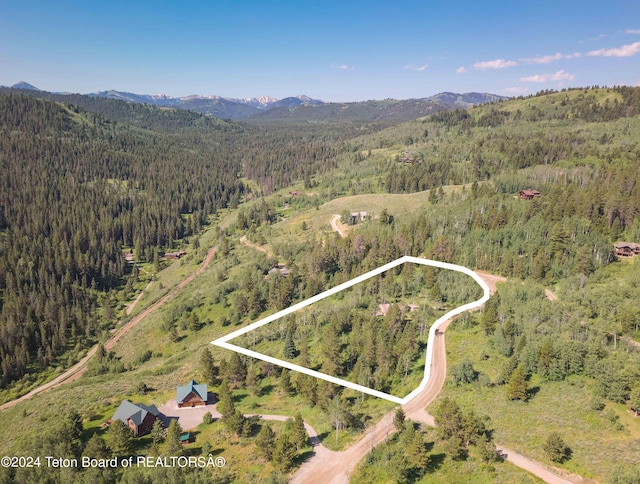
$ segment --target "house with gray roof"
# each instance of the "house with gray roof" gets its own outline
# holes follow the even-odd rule
[[[179,408],[187,407],[204,406],[207,402],[207,384],[198,384],[195,380],[191,380],[186,386],[177,386],[177,391],[176,402]]]
[[[119,420],[132,429],[136,437],[150,432],[156,419],[158,418],[159,412],[155,405],[133,404],[127,400],[123,400],[114,415],[111,421]]]

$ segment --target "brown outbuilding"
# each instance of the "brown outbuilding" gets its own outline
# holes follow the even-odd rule
[[[540,191],[532,189],[527,189],[525,190],[521,190],[519,193],[519,198],[523,200],[532,200],[532,199],[540,197],[541,194]]]

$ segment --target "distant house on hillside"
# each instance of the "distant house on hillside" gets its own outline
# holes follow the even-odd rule
[[[275,274],[279,273],[281,276],[286,277],[290,274],[290,269],[289,269],[283,264],[277,264],[276,266],[268,271],[268,275]]]
[[[391,304],[384,303],[383,304],[379,304],[378,308],[375,313],[376,316],[386,316],[387,312],[389,311],[390,305]]]
[[[397,305],[403,313],[408,312],[412,312],[420,308],[418,304],[412,303],[407,304],[401,303]],[[378,308],[375,313],[376,316],[386,316],[391,306],[391,304],[386,303],[378,304]]]
[[[360,211],[358,212],[350,212],[350,222],[352,225],[365,220],[368,214],[366,211]]]
[[[143,404],[133,404],[127,400],[123,400],[110,422],[119,420],[132,429],[136,437],[143,435],[150,432],[156,419],[158,418],[159,412],[155,405],[147,406]]]
[[[176,252],[171,252],[165,253],[165,258],[168,260],[172,260],[179,259],[187,254],[185,251],[178,251]]]
[[[519,198],[523,200],[532,200],[532,199],[540,197],[541,194],[540,191],[532,189],[527,189],[525,190],[521,190],[519,193]]]
[[[614,243],[615,255],[619,257],[632,257],[636,255],[640,254],[640,244],[635,243],[631,242],[619,242],[615,244]]]
[[[177,391],[176,402],[179,408],[187,407],[204,406],[207,402],[207,384],[198,384],[195,380],[191,380],[186,386],[177,386]]]

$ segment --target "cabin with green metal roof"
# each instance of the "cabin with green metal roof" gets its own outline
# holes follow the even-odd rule
[[[195,380],[191,380],[186,386],[177,386],[177,391],[176,402],[179,408],[201,406],[205,406],[207,402],[207,384],[198,384]]]
[[[156,419],[158,418],[159,412],[155,405],[134,404],[127,400],[123,400],[111,420],[111,422],[119,420],[132,429],[136,437],[143,435],[150,432]]]

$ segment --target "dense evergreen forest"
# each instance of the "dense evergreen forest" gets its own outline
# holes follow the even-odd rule
[[[209,143],[195,148],[180,138],[136,130],[66,106],[25,96],[8,94],[0,97],[0,160],[3,176],[0,182],[0,229],[2,233],[2,261],[0,265],[1,316],[0,365],[2,386],[28,371],[47,366],[64,349],[94,338],[101,323],[112,324],[113,313],[99,295],[118,286],[126,272],[123,247],[133,247],[139,260],[153,260],[163,248],[171,248],[175,242],[198,231],[212,213],[221,208],[237,205],[244,191],[243,183],[238,179],[239,162],[221,148]],[[191,214],[186,224],[182,214]]]

